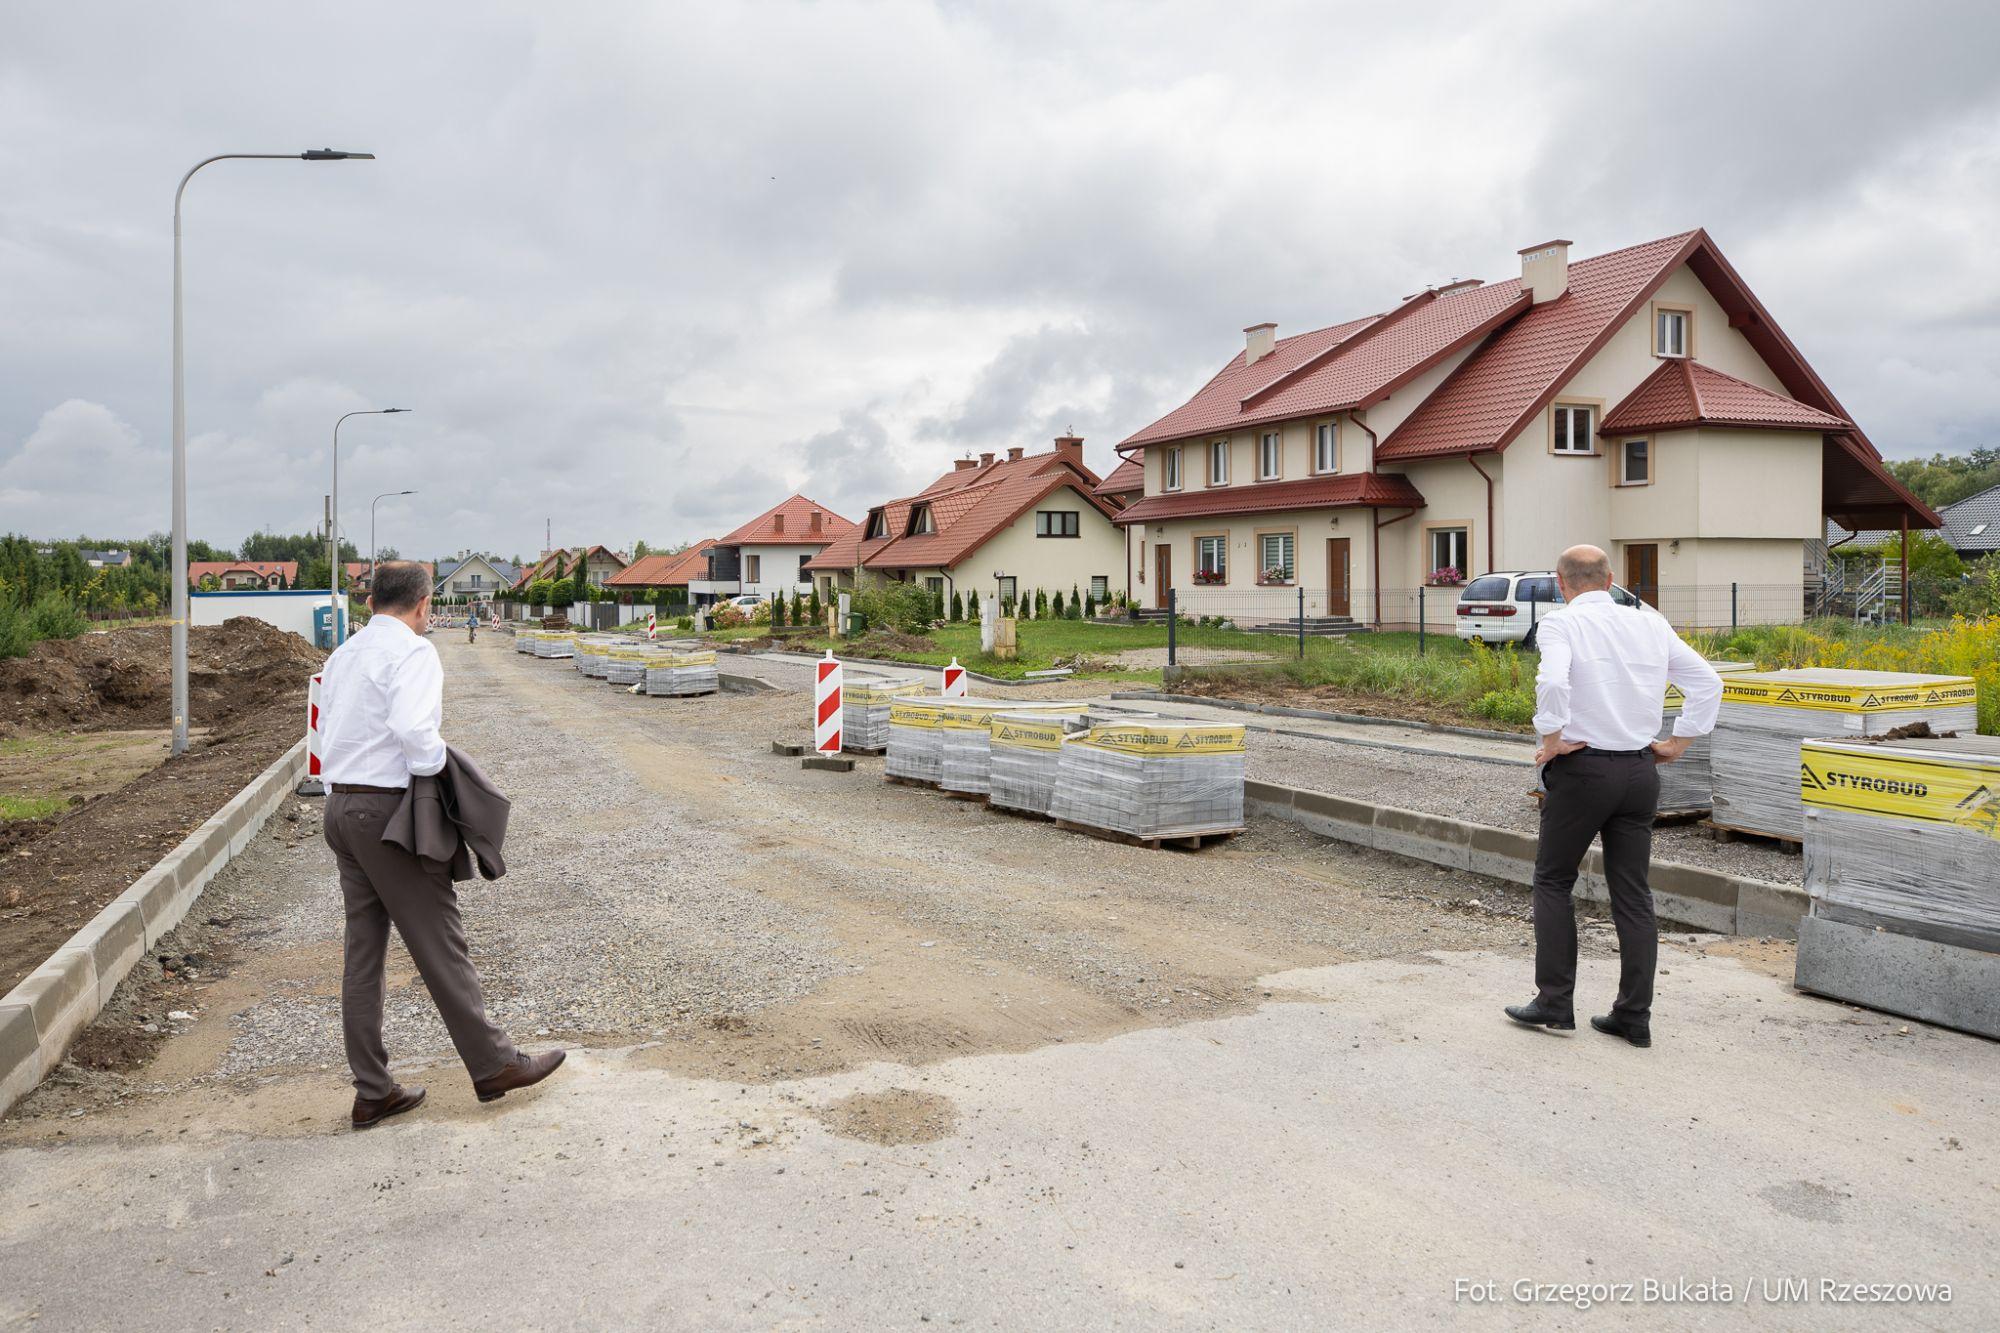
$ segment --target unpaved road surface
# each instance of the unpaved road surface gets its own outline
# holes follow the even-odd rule
[[[390,1046],[428,1105],[364,1135],[348,1132],[337,1023],[338,895],[312,812],[273,825],[206,893],[192,920],[127,985],[99,1024],[100,1067],[66,1069],[0,1125],[0,1320],[51,1328],[919,1326],[1380,1327],[1473,1314],[1506,1326],[1547,1323],[1553,1309],[1517,1300],[1513,1282],[1732,1282],[1730,1306],[1606,1304],[1593,1322],[1788,1327],[1989,1325],[1997,1318],[2000,1068],[1990,1044],[1795,995],[1785,948],[1678,935],[1665,951],[1654,1049],[1514,1029],[1497,1011],[1530,991],[1522,901],[1495,884],[1329,844],[1276,824],[1199,855],[1128,850],[879,781],[879,763],[846,775],[806,772],[768,749],[807,730],[800,694],[638,699],[492,640],[439,638],[448,673],[447,731],[517,797],[506,879],[464,887],[466,917],[494,1012],[525,1045],[570,1044],[571,1063],[544,1087],[478,1106],[406,958],[392,958]],[[1951,1306],[1765,1305],[1741,1286],[1765,1278],[1949,1282]],[[1593,930],[1579,1004],[1608,998],[1616,967]],[[1456,1278],[1500,1284],[1492,1306],[1459,1306]],[[118,1034],[158,1029],[120,1059]]]

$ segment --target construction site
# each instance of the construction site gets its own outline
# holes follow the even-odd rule
[[[166,1328],[303,1324],[337,1287],[456,1324],[465,1287],[497,1264],[571,1326],[893,1322],[1319,1325],[1335,1310],[1471,1306],[1509,1326],[1545,1322],[1551,1305],[1615,1324],[1654,1324],[1666,1303],[1736,1306],[1765,1328],[1992,1322],[1995,1284],[1992,1004],[1995,743],[1971,734],[1965,683],[1727,670],[1722,723],[1682,780],[1711,814],[1657,829],[1654,882],[1663,930],[1655,1050],[1512,1027],[1498,1013],[1529,985],[1535,772],[1516,737],[1052,680],[1022,686],[858,660],[839,664],[842,698],[828,713],[825,663],[804,655],[523,627],[515,634],[435,635],[448,681],[444,727],[514,798],[506,878],[460,886],[491,1015],[525,1045],[568,1048],[563,1077],[489,1109],[475,1102],[421,980],[398,945],[390,957],[387,1037],[398,1073],[433,1086],[425,1111],[363,1136],[345,1129],[339,1003],[342,917],[316,799],[296,796],[306,745],[264,755],[269,782],[173,925],[125,949],[110,935],[118,875],[70,906],[80,937],[24,973],[27,1022],[69,1031],[0,1123],[9,1256],[1,1315],[47,1327],[99,1326],[143,1300]],[[1579,1005],[1608,997],[1618,964],[1608,920],[1586,902]],[[362,1181],[375,1202],[367,1228],[324,1226],[314,1200]]]

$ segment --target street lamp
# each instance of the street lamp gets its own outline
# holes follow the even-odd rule
[[[341,620],[339,602],[340,581],[338,499],[338,443],[340,424],[353,415],[400,414],[410,410],[401,408],[359,410],[342,415],[336,422],[333,435],[332,483],[328,529],[330,560],[330,632],[335,648],[341,643]]]
[[[194,165],[181,180],[175,194],[174,219],[172,338],[172,519],[171,527],[172,605],[172,755],[179,756],[187,750],[189,708],[186,483],[183,354],[181,206],[184,190],[195,173],[213,162],[238,159],[327,161],[351,159],[372,161],[374,154],[325,149],[292,154],[231,153],[212,156]]]
[[[395,496],[406,496],[416,494],[416,490],[403,490],[398,492],[384,493],[375,497],[371,504],[370,538],[371,548],[370,569],[369,574],[371,596],[376,570],[376,552],[375,531],[376,527],[375,508],[380,499]]]

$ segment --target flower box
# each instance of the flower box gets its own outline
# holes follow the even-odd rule
[[[1224,585],[1227,580],[1226,571],[1214,570],[1198,570],[1194,574],[1194,584],[1203,586]]]

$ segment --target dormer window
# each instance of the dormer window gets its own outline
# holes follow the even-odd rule
[[[866,534],[866,538],[872,540],[887,538],[887,529],[886,512],[878,509],[870,512]]]
[[[1691,312],[1683,309],[1655,307],[1655,355],[1660,357],[1685,358],[1691,355]]]
[[[935,534],[936,530],[931,507],[927,504],[916,508],[912,513],[909,531],[912,536]]]
[[[1208,444],[1208,486],[1227,486],[1229,479],[1229,442],[1225,440],[1217,440]]]

